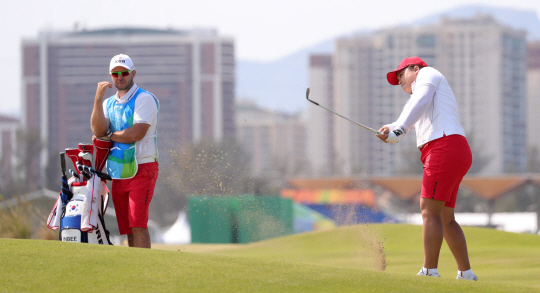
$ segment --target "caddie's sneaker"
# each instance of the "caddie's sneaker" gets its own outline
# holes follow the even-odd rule
[[[438,273],[436,269],[429,269],[421,268],[420,272],[416,275],[421,276],[426,276],[437,277],[441,277]]]
[[[478,280],[477,276],[473,273],[469,273],[463,272],[458,271],[458,275],[457,275],[456,279],[462,279],[467,280],[476,281]]]

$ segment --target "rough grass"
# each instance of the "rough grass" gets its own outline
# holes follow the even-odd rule
[[[55,241],[0,239],[0,291],[171,291],[194,292],[425,292],[532,292],[540,290],[540,246],[540,236],[516,234],[484,229],[472,228],[465,229],[474,270],[481,280],[477,282],[455,280],[456,268],[448,249],[444,244],[439,269],[444,278],[428,278],[414,276],[422,264],[421,227],[405,225],[371,225],[339,228],[318,233],[300,234],[247,245],[215,245],[155,246],[166,250],[155,249],[151,250],[67,243]],[[383,239],[387,266],[385,271],[380,270],[380,251],[378,245]]]

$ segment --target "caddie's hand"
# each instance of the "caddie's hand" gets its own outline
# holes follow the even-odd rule
[[[96,137],[94,134],[92,137],[92,143],[95,144],[95,140],[97,139],[109,141],[110,139],[106,136],[100,137]]]
[[[382,134],[379,134],[375,135],[383,141],[383,142],[387,143],[388,136],[390,131],[388,127],[387,126],[383,126],[377,131],[381,133]]]
[[[103,99],[104,96],[107,88],[112,88],[112,84],[110,82],[106,81],[101,81],[103,82],[99,82],[97,87],[95,99]]]

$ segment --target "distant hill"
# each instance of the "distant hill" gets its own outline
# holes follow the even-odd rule
[[[274,62],[260,62],[241,60],[237,60],[237,96],[256,102],[259,106],[291,113],[301,111],[307,107],[307,101],[303,99],[308,82],[308,59],[310,54],[319,53],[325,53],[330,54],[333,50],[334,41],[337,37],[323,41],[313,46],[298,51]],[[453,17],[471,17],[478,13],[489,14],[501,23],[515,28],[528,30],[528,40],[540,40],[540,21],[534,11],[484,6],[464,6],[446,12],[433,15],[413,21],[407,25],[422,25],[436,23],[442,16]],[[360,31],[365,33],[370,31]]]
[[[334,39],[330,39],[322,42],[316,45],[296,52],[276,61],[266,63],[253,61],[237,60],[237,96],[243,98],[255,101],[259,106],[267,108],[274,109],[290,113],[300,111],[305,105],[303,97],[308,83],[308,59],[310,54],[317,53],[329,53],[333,51]]]

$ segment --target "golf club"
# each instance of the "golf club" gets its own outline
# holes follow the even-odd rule
[[[77,163],[77,168],[83,176],[83,181],[86,181],[90,179],[91,178],[91,174],[85,171],[84,166],[85,165],[83,165],[78,162]]]
[[[96,170],[91,167],[83,165],[79,163],[77,163],[77,166],[80,171],[87,176],[88,176],[88,180],[91,176],[91,174],[94,174],[103,179],[108,180],[112,180],[112,178],[106,173],[101,172]]]
[[[80,178],[79,174],[75,171],[71,169],[70,168],[68,172],[72,175],[72,176],[77,178],[80,179]]]
[[[70,201],[73,196],[73,194],[70,190],[70,189],[66,175],[66,167],[65,154],[66,153],[62,152],[60,154],[60,158],[62,175],[61,180],[62,180],[61,189],[61,197],[63,206],[64,206]]]
[[[354,121],[329,109],[312,100],[309,99],[310,88],[308,87],[306,91],[306,99],[312,103],[328,111],[345,119],[351,122],[368,130],[375,134],[381,134],[381,133],[371,128]]]

